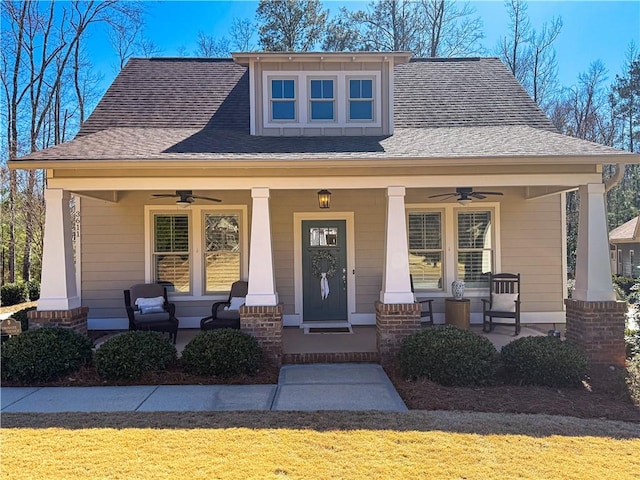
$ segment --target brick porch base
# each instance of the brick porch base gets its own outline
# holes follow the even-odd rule
[[[241,331],[248,333],[256,338],[266,358],[279,367],[282,362],[282,327],[283,307],[281,304],[276,306],[244,306],[240,307],[240,317]]]
[[[29,329],[33,329],[47,327],[60,327],[70,329],[87,336],[87,319],[89,307],[80,307],[69,310],[40,311],[36,310],[28,311],[27,315],[29,322]]]
[[[384,304],[380,302],[376,302],[376,322],[377,344],[378,352],[382,361],[387,361],[393,358],[398,351],[401,343],[404,338],[420,331],[421,327],[421,304],[417,303],[405,304]]]
[[[627,306],[625,302],[613,301],[593,302],[570,299],[566,299],[566,339],[582,347],[586,352],[590,362],[594,364],[599,364],[621,366],[625,366],[625,350],[624,331]]]

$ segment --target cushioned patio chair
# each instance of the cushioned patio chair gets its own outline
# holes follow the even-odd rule
[[[202,330],[218,329],[225,328],[240,329],[240,317],[239,308],[244,304],[248,289],[248,283],[245,281],[235,281],[232,285],[228,300],[227,301],[217,302],[212,305],[212,312],[210,316],[201,319],[200,325]]]
[[[488,332],[492,331],[495,325],[504,325],[515,326],[515,335],[517,336],[520,332],[520,274],[503,273],[499,274],[489,274],[490,292],[490,299],[482,299],[483,305],[483,331]],[[508,319],[513,319],[509,321],[495,322],[493,318]]]
[[[418,300],[415,295],[413,280],[412,275],[410,275],[411,292],[414,293],[414,298],[415,302],[421,304],[421,325],[424,326],[431,326],[434,324],[433,309],[433,304],[432,306],[433,299],[426,299]],[[422,320],[424,317],[427,320]]]
[[[142,330],[148,330],[168,333],[174,344],[176,343],[177,333],[179,325],[179,321],[175,316],[175,304],[168,302],[166,288],[159,284],[138,284],[131,286],[129,290],[124,290],[124,296],[125,306],[129,320],[129,331]]]

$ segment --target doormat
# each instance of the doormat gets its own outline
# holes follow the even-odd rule
[[[345,333],[349,334],[353,332],[350,327],[311,327],[307,329],[309,334],[324,333]]]

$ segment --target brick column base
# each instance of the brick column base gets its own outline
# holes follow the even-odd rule
[[[403,304],[384,304],[380,302],[376,302],[376,324],[377,344],[378,352],[382,361],[391,361],[399,350],[401,342],[406,337],[421,330],[421,306],[419,303]]]
[[[582,347],[586,352],[590,362],[593,364],[625,366],[625,349],[624,332],[627,307],[626,302],[612,301],[586,301],[570,299],[565,299],[566,311],[566,339]]]
[[[242,306],[240,309],[240,315],[241,331],[248,333],[255,337],[262,349],[266,359],[271,361],[277,366],[281,366],[283,349],[282,344],[282,325],[283,309],[281,304],[276,306]]]
[[[78,307],[70,310],[63,310],[41,311],[36,310],[28,311],[27,315],[29,322],[29,329],[33,329],[47,327],[59,327],[71,329],[81,334],[86,335],[88,330],[87,325],[87,320],[89,307]]]

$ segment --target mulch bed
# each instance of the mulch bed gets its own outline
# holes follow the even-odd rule
[[[592,370],[590,380],[580,389],[564,389],[531,386],[445,387],[427,380],[407,381],[399,372],[395,365],[384,365],[385,371],[410,410],[435,410],[562,415],[584,418],[597,418],[640,423],[640,406],[632,404],[626,388],[622,371],[611,371],[607,368]],[[186,373],[177,364],[164,371],[149,373],[139,380],[114,382],[101,379],[93,366],[84,367],[78,372],[55,381],[41,383],[37,386],[95,386],[118,385],[152,385],[277,384],[279,371],[275,365],[267,364],[255,375],[244,375],[231,377],[199,376]],[[3,382],[3,386],[34,386],[15,382]]]

